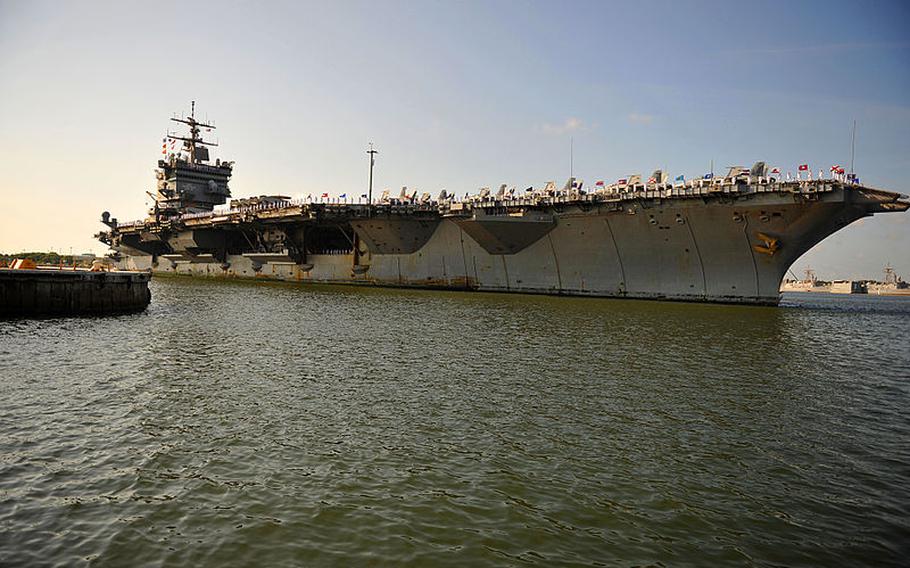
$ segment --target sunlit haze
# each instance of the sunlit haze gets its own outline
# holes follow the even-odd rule
[[[856,121],[855,167],[864,184],[910,194],[910,3],[550,2],[29,2],[0,0],[0,251],[46,250],[105,253],[106,247],[93,239],[105,209],[122,221],[145,217],[168,118],[197,102],[197,115],[214,122],[218,157],[235,161],[232,196],[364,193],[367,180],[369,142],[378,148],[375,188],[464,193],[505,183],[522,188],[555,180],[561,185],[570,174],[570,140],[574,140],[574,174],[589,185],[659,168],[691,177],[761,160],[795,174],[799,163],[808,163],[815,174],[835,164],[850,166],[852,125]],[[811,265],[821,278],[878,278],[886,262],[910,279],[910,214],[889,214],[861,220],[825,240],[794,264],[796,274]]]

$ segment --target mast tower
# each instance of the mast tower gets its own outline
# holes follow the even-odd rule
[[[158,181],[154,207],[148,212],[157,221],[185,214],[211,211],[217,205],[224,204],[231,195],[228,185],[232,172],[233,162],[216,160],[214,164],[210,163],[209,147],[218,147],[217,143],[204,140],[201,129],[214,130],[215,126],[207,122],[198,121],[195,117],[195,101],[191,101],[191,114],[185,117],[171,117],[171,121],[186,125],[189,131],[187,135],[182,135],[168,131],[166,135],[166,140],[181,141],[186,154],[174,153],[166,155],[166,159],[159,160],[156,174]]]
[[[191,111],[190,116],[183,118],[173,117],[169,120],[176,122],[185,124],[189,126],[190,137],[181,136],[167,132],[167,138],[173,140],[179,140],[183,142],[184,148],[190,154],[190,163],[196,164],[209,160],[209,154],[206,146],[218,147],[218,144],[204,140],[201,135],[201,128],[212,130],[216,129],[215,125],[200,122],[195,119],[195,101],[191,101]]]

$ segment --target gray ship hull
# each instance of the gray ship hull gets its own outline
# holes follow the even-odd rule
[[[645,184],[638,174],[605,186],[601,181],[588,193],[573,176],[560,191],[554,182],[517,193],[503,184],[494,196],[488,187],[461,201],[443,190],[436,199],[403,189],[398,199],[384,191],[377,201],[372,199],[372,169],[376,153],[371,146],[368,203],[351,203],[339,198],[296,201],[286,197],[265,195],[235,200],[226,208],[234,162],[217,160],[212,165],[201,129],[215,127],[196,121],[193,102],[190,116],[170,120],[189,126],[188,136],[167,135],[172,142],[182,141],[182,149],[158,161],[156,200],[146,219],[121,224],[106,211],[101,220],[110,229],[95,236],[110,246],[122,267],[199,276],[566,295],[777,305],[782,278],[792,263],[820,240],[858,219],[881,212],[903,212],[910,207],[904,195],[860,186],[856,177],[835,165],[830,179],[778,180],[762,161],[748,169],[733,165],[726,176],[669,183],[664,171],[656,170]]]
[[[434,220],[388,214],[352,220],[349,226],[355,236],[354,251],[348,254],[308,254],[303,262],[277,253],[226,254],[220,261],[207,255],[124,256],[123,267],[197,276],[255,278],[305,282],[360,284],[546,294],[777,305],[782,278],[792,263],[811,247],[835,231],[873,212],[872,206],[853,191],[840,188],[810,197],[774,192],[706,199],[636,199],[613,204],[556,203],[519,214],[496,210],[495,215],[476,207],[470,215],[443,216]]]

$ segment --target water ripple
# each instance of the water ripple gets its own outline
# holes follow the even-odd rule
[[[118,317],[0,321],[0,565],[269,565],[434,565],[468,566],[533,565],[899,565],[908,554],[910,507],[910,353],[906,341],[910,300],[788,294],[780,309],[563,298],[155,279],[152,304],[145,313]]]

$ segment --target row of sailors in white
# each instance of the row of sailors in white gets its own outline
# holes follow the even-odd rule
[[[520,191],[503,183],[494,196],[489,188],[483,188],[476,194],[465,193],[461,200],[455,194],[442,190],[434,202],[429,192],[410,191],[405,185],[397,197],[392,197],[389,190],[383,190],[377,203],[432,205],[436,203],[464,201],[469,202],[504,201],[519,199],[542,199],[567,196],[576,197],[590,193],[597,195],[627,194],[642,191],[666,191],[690,188],[731,184],[740,181],[748,183],[774,183],[780,174],[780,168],[768,168],[764,162],[758,162],[751,168],[732,166],[725,177],[715,177],[713,173],[707,174],[700,178],[687,180],[682,176],[677,176],[672,184],[663,170],[655,170],[646,183],[642,183],[641,176],[636,174],[607,185],[602,181],[598,181],[593,192],[584,191],[584,181],[570,178],[562,189],[558,189],[555,181],[548,181],[543,188],[535,190],[532,186]],[[238,207],[230,205],[224,208],[233,211],[266,209],[313,202],[344,203],[349,202],[345,195],[333,199],[324,194],[316,201],[311,195],[303,199],[291,199],[281,196],[276,196],[275,202],[261,203],[251,207]],[[847,174],[841,166],[835,165],[830,168],[830,179],[858,184],[860,179],[853,174]],[[798,167],[797,181],[802,179],[802,172],[806,172],[806,180],[812,180],[811,170],[805,164]],[[209,216],[214,212],[183,214],[182,218]],[[819,170],[819,180],[823,179],[823,171]],[[785,178],[789,181],[793,178],[789,172]],[[261,196],[259,200],[266,200],[269,196]],[[367,195],[363,195],[359,202],[363,202]]]
[[[465,194],[464,201],[499,201],[513,199],[558,197],[584,195],[590,193],[597,195],[625,194],[640,191],[654,191],[726,185],[740,182],[764,184],[780,181],[780,168],[768,169],[763,162],[758,162],[751,169],[740,166],[730,167],[726,176],[716,176],[712,173],[706,174],[700,178],[687,180],[682,176],[677,176],[672,183],[663,170],[656,170],[646,182],[642,184],[641,175],[634,174],[608,185],[601,181],[596,182],[594,191],[588,193],[584,188],[584,181],[570,178],[562,189],[558,189],[555,181],[549,181],[543,188],[536,190],[531,186],[522,192],[516,192],[515,187],[507,188],[506,184],[501,185],[494,197],[489,188],[481,188],[478,194],[474,195]],[[835,164],[830,169],[828,179],[855,184],[859,184],[859,178],[854,174],[845,172],[844,168]],[[806,181],[812,181],[812,174],[807,165],[801,165],[795,179],[801,182],[804,171]],[[439,201],[453,200],[456,196],[448,195],[443,191],[439,197]],[[818,180],[824,180],[824,170],[819,170]],[[785,181],[793,181],[793,175],[787,172]]]
[[[504,183],[494,195],[489,188],[481,188],[477,194],[465,193],[461,199],[455,194],[442,190],[434,202],[473,201],[501,201],[514,199],[541,198],[584,195],[590,193],[597,195],[631,193],[637,191],[655,191],[729,184],[739,181],[762,183],[772,183],[779,180],[780,168],[769,169],[764,162],[758,162],[751,168],[732,166],[724,177],[707,174],[700,178],[686,180],[683,176],[679,176],[671,183],[668,176],[661,170],[656,170],[646,182],[642,183],[640,175],[636,174],[607,185],[598,180],[592,193],[584,190],[584,181],[570,178],[562,189],[558,188],[555,181],[548,181],[543,188],[535,190],[532,186],[520,192]],[[378,203],[413,204],[434,204],[431,194],[427,192],[411,191],[404,185],[396,198],[392,196],[390,190],[383,190],[379,197]],[[858,183],[859,179],[852,174],[846,174],[841,166],[836,165],[831,167],[831,179],[848,182]],[[807,181],[812,179],[811,172],[807,170],[807,166],[800,166],[800,171],[807,171]],[[819,180],[823,179],[823,171],[819,170]],[[786,177],[788,182],[793,178],[789,172]],[[347,202],[343,195],[337,202]],[[796,180],[802,179],[802,174],[798,172]]]

